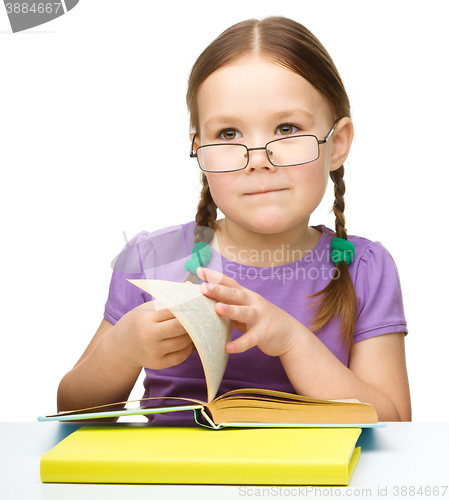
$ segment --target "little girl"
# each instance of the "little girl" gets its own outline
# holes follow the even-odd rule
[[[231,354],[219,394],[238,388],[261,387],[326,399],[353,398],[374,405],[380,421],[411,420],[411,408],[403,339],[407,333],[398,274],[393,259],[380,243],[347,234],[344,213],[344,165],[354,137],[348,97],[332,59],[317,39],[304,26],[283,17],[244,21],[228,29],[209,45],[195,63],[190,76],[187,97],[191,120],[191,154],[201,171],[203,187],[195,221],[149,233],[144,231],[131,240],[116,261],[103,321],[78,363],[61,381],[58,393],[58,410],[66,410],[126,400],[143,367],[146,372],[144,397],[175,396],[206,400],[206,387],[200,359],[182,325],[167,309],[156,307],[151,296],[129,283],[127,279],[149,278],[202,283],[201,293],[217,301],[216,313],[234,321],[233,339],[225,348]],[[308,226],[309,218],[324,196],[329,176],[334,184],[335,232],[324,226]],[[212,254],[202,267],[191,267],[185,257],[199,241],[209,245]],[[157,415],[154,421],[190,420],[191,412]],[[225,216],[217,221],[217,207]]]

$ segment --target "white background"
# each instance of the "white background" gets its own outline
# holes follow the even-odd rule
[[[449,249],[447,231],[448,142],[447,53],[449,42],[444,2],[378,1],[306,1],[174,2],[99,0],[81,0],[78,6],[61,18],[23,33],[12,34],[4,8],[0,4],[0,150],[1,268],[0,421],[34,421],[38,415],[56,411],[56,390],[61,377],[76,363],[101,321],[111,276],[110,262],[125,244],[123,232],[130,238],[141,230],[152,230],[193,220],[199,195],[199,173],[195,162],[189,159],[188,117],[185,104],[186,80],[196,57],[217,35],[232,24],[251,17],[283,14],[305,25],[322,41],[337,65],[351,98],[356,137],[347,168],[347,226],[349,233],[381,241],[392,254],[399,269],[409,330],[406,342],[414,421],[444,421],[448,419],[447,381]],[[312,217],[311,223],[333,225],[330,194]],[[133,394],[139,398],[143,391],[140,381]]]

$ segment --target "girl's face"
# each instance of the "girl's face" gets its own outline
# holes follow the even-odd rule
[[[239,61],[217,71],[208,77],[200,87],[197,98],[199,125],[197,145],[224,143],[243,143],[249,148],[262,147],[271,140],[301,134],[314,134],[320,141],[330,131],[334,121],[330,108],[320,93],[302,77],[288,69],[257,55]],[[308,223],[309,217],[317,207],[324,196],[331,166],[333,142],[331,137],[328,143],[320,146],[320,157],[311,163],[290,167],[275,167],[270,163],[264,150],[251,151],[248,166],[243,170],[226,173],[206,173],[212,196],[216,204],[228,220],[249,231],[265,234],[277,234]]]

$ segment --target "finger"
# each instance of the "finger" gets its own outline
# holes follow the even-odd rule
[[[200,290],[203,294],[212,299],[229,304],[233,304],[242,305],[248,303],[248,296],[244,289],[235,288],[223,285],[213,284],[205,282],[201,284]]]
[[[225,349],[228,353],[242,353],[257,345],[257,341],[251,333],[252,332],[247,332],[239,338],[233,341],[226,344]]]
[[[216,306],[216,312],[221,316],[226,317],[232,320],[241,324],[251,325],[256,323],[258,319],[258,315],[254,307],[245,305],[232,305],[225,303],[219,302]]]
[[[215,270],[198,267],[197,270],[197,275],[202,279],[210,283],[217,284],[221,284],[225,286],[240,288],[243,288],[238,282],[224,274],[220,272]]]
[[[162,359],[162,363],[160,368],[167,368],[178,365],[187,359],[191,353],[193,344],[191,343],[186,347],[178,351],[167,353]]]
[[[154,320],[157,322],[163,322],[175,318],[174,314],[168,309],[167,308],[163,306],[163,308],[158,309],[154,310]]]
[[[174,317],[160,322],[158,327],[160,340],[175,338],[187,334],[187,332],[184,327],[177,318]]]
[[[205,281],[208,281],[212,283],[218,283],[223,279],[225,275],[222,273],[211,269],[201,268],[203,267],[198,267],[196,273],[199,278]]]
[[[186,333],[175,337],[167,338],[162,341],[162,347],[164,352],[168,354],[172,352],[176,352],[185,348],[192,344],[192,340],[190,336]]]

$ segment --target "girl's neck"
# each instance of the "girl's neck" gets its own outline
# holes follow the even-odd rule
[[[308,220],[289,230],[278,234],[262,234],[249,231],[235,224],[225,217],[217,221],[216,234],[211,246],[224,257],[237,263],[255,267],[265,267],[285,265],[303,258],[314,249],[321,236],[321,232],[308,226]]]

